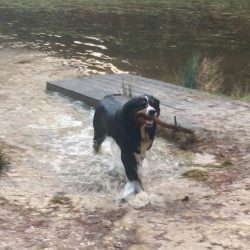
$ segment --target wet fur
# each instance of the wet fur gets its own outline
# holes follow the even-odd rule
[[[129,100],[123,96],[119,95],[111,95],[105,97],[100,103],[95,112],[93,121],[94,133],[93,145],[96,152],[98,152],[102,143],[107,136],[111,136],[117,143],[121,150],[121,159],[123,163],[127,177],[129,181],[126,185],[121,199],[128,195],[127,193],[138,193],[143,189],[141,179],[139,178],[138,169],[141,165],[143,160],[146,156],[146,152],[152,147],[156,129],[156,123],[153,122],[152,127],[148,127],[144,124],[140,124],[136,118],[136,114],[151,108],[155,110],[158,117],[160,113],[159,102],[160,101],[151,96],[141,96]]]

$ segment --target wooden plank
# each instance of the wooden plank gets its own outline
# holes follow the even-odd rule
[[[215,100],[210,97],[214,97],[210,93],[208,98],[208,93],[171,84],[139,76],[135,76],[126,74],[120,75],[102,75],[101,78],[106,81],[113,82],[114,78],[120,86],[123,83],[127,84],[131,84],[133,92],[137,93],[139,88],[139,93],[150,93],[155,96],[156,96],[160,99],[163,106],[169,107],[178,110],[191,110],[196,104],[202,107],[206,107],[209,105],[215,104]],[[222,100],[216,99],[216,103],[218,103]]]
[[[189,109],[192,109],[192,103],[189,103],[184,100],[180,101],[175,95],[183,95],[188,92],[186,88],[181,87],[170,84],[164,85],[166,83],[154,80],[153,80],[138,76],[127,74],[113,74],[111,75],[99,75],[74,79],[65,80],[57,81],[51,81],[47,82],[47,90],[51,91],[55,91],[72,98],[76,100],[79,100],[95,108],[103,97],[107,95],[120,93],[121,95],[123,92],[123,84],[127,85],[125,86],[131,85],[133,95],[136,96],[144,94],[148,94],[153,95],[160,99],[162,109],[166,108],[165,114],[174,113],[178,115],[180,111],[182,113]],[[182,119],[178,118],[178,123],[183,124],[187,127],[190,127],[186,121]]]
[[[129,74],[113,74],[111,75],[99,75],[74,79],[65,80],[57,81],[49,81],[47,84],[47,89],[51,91],[56,91],[62,94],[78,100],[82,101],[91,106],[96,106],[99,100],[103,98],[105,95],[117,93],[123,93],[122,89],[122,85],[125,84],[125,86],[131,85],[133,96],[136,96],[144,94],[150,94],[158,97],[161,101],[161,105],[162,105],[175,110],[185,110],[193,108],[188,101],[182,100],[182,102],[176,102],[176,93],[172,92],[187,91],[186,88],[181,87],[170,84],[165,85],[165,83],[163,82]],[[154,85],[155,82],[158,85]]]
[[[131,85],[132,92],[135,96],[143,94],[150,94],[156,96],[161,100],[161,104],[164,106],[172,108],[178,110],[186,110],[192,107],[189,107],[190,103],[184,100],[180,103],[176,102],[176,95],[177,94],[173,93],[172,89],[167,89],[165,88],[163,89],[158,86],[155,87],[152,83],[150,84],[149,82],[145,84],[142,80],[141,82],[141,77],[136,76],[132,76],[134,77],[129,79],[129,78],[121,76],[121,77],[117,78],[115,82],[115,84],[122,86],[122,82],[126,85]],[[101,78],[102,84],[106,84],[108,80],[109,83],[114,82],[114,79],[107,77],[104,76]]]
[[[62,94],[69,97],[83,102],[90,106],[95,107],[98,105],[99,101],[100,100],[106,95],[110,94],[111,93],[104,88],[95,88],[92,86],[86,84],[81,81],[75,80],[65,80],[63,81],[47,82],[47,90],[61,93]]]
[[[103,98],[105,95],[117,93],[123,93],[122,88],[122,82],[128,85],[129,84],[128,79],[124,80],[124,75],[117,75],[113,74],[115,75],[110,75],[106,78],[102,76],[98,76],[86,77],[77,79],[57,81],[47,83],[47,89],[51,91],[56,91],[62,94],[78,100],[82,101],[91,106],[96,106],[99,100]],[[132,88],[134,96],[136,96],[144,94],[151,93],[151,89],[148,87],[143,88],[132,83]],[[176,109],[183,109],[183,107],[179,107],[176,104],[174,99],[168,96],[168,102],[162,100],[162,105],[164,105]],[[138,79],[140,77],[129,75],[131,77]]]
[[[81,79],[85,82],[90,82],[95,79],[95,84],[96,86],[100,85],[100,87],[105,86],[111,90],[113,90],[113,93],[122,93],[122,84],[124,83],[126,86],[131,85],[132,89],[133,96],[136,96],[144,94],[151,94],[156,96],[161,99],[161,101],[162,105],[171,108],[178,110],[186,110],[188,107],[189,103],[186,103],[184,99],[182,103],[177,103],[176,100],[176,94],[171,95],[172,91],[170,90],[166,91],[166,89],[162,90],[158,88],[158,86],[155,88],[153,84],[143,84],[139,81],[141,77],[132,75],[99,75],[101,76],[89,77],[88,79],[84,78],[79,78]],[[166,99],[166,95],[167,93],[167,97]]]
[[[47,90],[56,91],[62,94],[83,102],[92,107],[96,107],[100,100],[106,95],[118,93],[122,93],[122,84],[128,85],[131,84],[133,93],[135,95],[146,94],[150,94],[160,99],[161,103],[161,120],[170,123],[174,124],[174,116],[176,116],[178,125],[186,128],[190,128],[196,131],[203,129],[214,131],[223,131],[228,125],[226,124],[230,122],[234,125],[235,119],[230,119],[230,114],[233,118],[237,113],[247,113],[250,105],[224,97],[215,96],[205,92],[193,90],[163,82],[138,76],[127,74],[122,74],[120,75],[114,74],[112,75],[100,75],[68,80],[58,81],[49,81],[47,84]],[[216,127],[213,125],[216,123]]]

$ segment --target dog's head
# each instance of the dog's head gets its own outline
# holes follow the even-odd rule
[[[158,117],[160,114],[160,101],[152,96],[148,95],[141,95],[143,96],[136,97],[127,102],[124,106],[123,110],[125,115],[128,120],[134,122],[137,127],[141,127],[143,125],[147,127],[152,127],[154,124],[154,119]]]

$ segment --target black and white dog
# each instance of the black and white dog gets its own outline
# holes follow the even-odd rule
[[[138,169],[146,155],[146,153],[151,147],[154,139],[156,128],[156,124],[154,120],[156,118],[160,115],[160,104],[159,100],[149,95],[143,95],[129,100],[124,96],[116,94],[117,95],[111,95],[104,97],[95,111],[93,123],[94,129],[94,134],[93,145],[96,152],[98,152],[103,141],[105,140],[106,136],[111,136],[119,146],[121,151],[121,159],[124,166],[128,182],[125,187],[123,192],[120,196],[120,200],[124,199],[131,194],[139,193],[142,189],[142,183],[139,177]]]

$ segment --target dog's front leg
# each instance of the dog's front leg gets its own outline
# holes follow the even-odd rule
[[[130,196],[132,194],[136,194],[143,190],[142,186],[141,181],[138,174],[138,162],[136,159],[134,152],[130,151],[127,149],[122,149],[121,147],[121,159],[123,163],[128,181],[123,190],[119,196],[119,200],[123,200]]]

